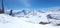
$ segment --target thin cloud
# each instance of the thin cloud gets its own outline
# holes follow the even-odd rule
[[[19,1],[23,3],[25,7],[30,7],[31,5],[27,2],[30,0],[21,0]]]

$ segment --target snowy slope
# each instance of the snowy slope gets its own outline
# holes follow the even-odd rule
[[[52,14],[52,15],[57,14],[57,15],[60,14],[59,11],[54,10],[54,11],[45,11],[43,10],[42,12],[41,10],[13,10],[13,15],[14,15],[14,17],[18,17],[19,19],[27,22],[36,23],[39,24],[40,22],[51,22],[48,20],[49,18],[47,17],[47,15]],[[60,17],[60,16],[57,16],[57,18]],[[53,20],[54,20],[54,19]],[[54,21],[53,22],[54,22]]]
[[[39,24],[35,24],[27,22],[21,20],[16,17],[14,17],[4,14],[0,14],[0,28],[60,28],[60,26],[54,26],[51,24],[43,25]],[[8,20],[8,24],[7,22]],[[4,23],[4,21],[5,21],[5,22]],[[10,23],[10,21],[11,21],[11,22]]]
[[[0,23],[5,23],[3,24],[8,23],[10,23],[14,21],[14,18],[13,17],[6,14],[0,14]]]

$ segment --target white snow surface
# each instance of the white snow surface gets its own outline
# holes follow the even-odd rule
[[[48,14],[52,14],[52,17],[56,17],[55,18],[60,19],[60,12],[59,14],[60,11],[53,10],[51,11],[47,11],[43,10],[45,11],[37,10],[23,10],[25,11],[21,10],[13,10],[14,16],[17,17],[18,17],[18,19],[28,22],[35,23],[35,24],[39,24],[41,22],[47,22],[51,21],[47,19],[50,19],[48,18],[47,17]],[[60,22],[60,20],[51,19],[53,20],[50,20],[57,23],[58,22]],[[27,15],[25,15],[26,12]],[[22,11],[23,11],[23,12],[22,13]],[[58,16],[56,16],[56,15],[57,15]]]
[[[60,28],[60,26],[54,26],[51,24],[44,25],[31,23],[27,22],[24,21],[19,19],[20,18],[10,16],[6,14],[0,14],[0,28]]]
[[[60,23],[60,20],[55,20],[58,19],[60,19],[60,12],[59,14],[60,11],[52,11],[54,10],[50,11],[46,11],[36,10],[23,10],[25,11],[19,10],[13,10],[13,16],[7,15],[10,13],[10,9],[8,12],[8,10],[4,12],[6,12],[6,14],[0,14],[0,28],[60,28],[60,26],[55,26]],[[45,24],[47,25],[38,24],[41,22],[49,22],[47,23],[52,22],[49,24]],[[48,13],[49,15],[50,13],[52,18],[53,16],[53,19],[47,18]],[[54,19],[55,17],[56,19]]]

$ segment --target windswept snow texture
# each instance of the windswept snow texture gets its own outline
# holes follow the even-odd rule
[[[44,25],[31,23],[27,22],[24,21],[19,19],[20,18],[10,16],[6,14],[0,14],[0,28],[60,28],[60,26],[54,26],[51,24]]]

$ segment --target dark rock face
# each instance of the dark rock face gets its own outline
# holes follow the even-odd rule
[[[44,25],[52,23],[50,22],[41,22],[38,24],[43,24]]]
[[[60,22],[59,24],[56,25],[59,26],[60,26]]]
[[[53,18],[50,13],[49,15],[48,13],[47,18],[53,19],[51,18]]]
[[[60,18],[59,18],[60,16],[58,14],[55,15],[54,14],[49,14],[47,15],[47,19],[55,19],[55,20],[60,20]],[[56,16],[57,15],[57,16]]]
[[[23,15],[27,15],[26,11],[24,10],[21,11],[25,14]]]

